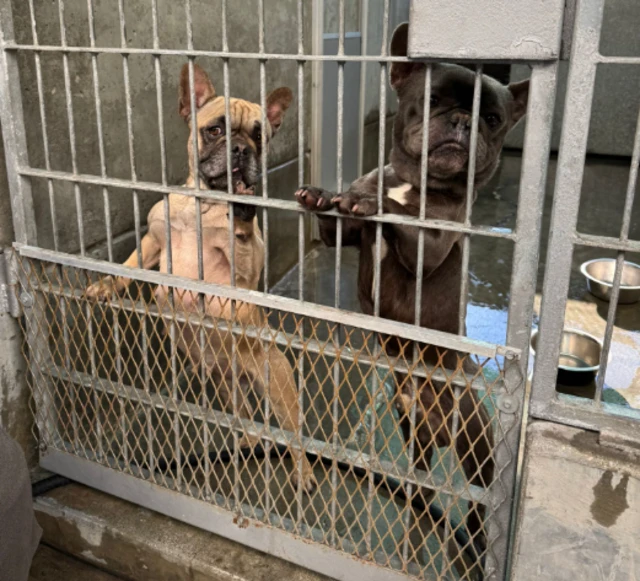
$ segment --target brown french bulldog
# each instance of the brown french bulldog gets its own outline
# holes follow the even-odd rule
[[[418,228],[384,223],[382,228],[380,310],[381,317],[413,324],[417,276],[422,278],[420,326],[451,333],[458,333],[461,273],[461,235],[456,232],[432,229],[424,230],[424,267],[417,273]],[[430,104],[426,219],[464,222],[475,73],[466,68],[451,64],[433,64]],[[424,63],[394,63],[390,67],[390,83],[398,94],[399,106],[394,122],[390,164],[384,168],[383,213],[419,216],[425,74]],[[305,186],[294,194],[302,206],[318,213],[334,208],[343,215],[342,244],[357,246],[360,250],[358,294],[363,313],[373,314],[374,251],[376,223],[351,217],[376,215],[378,208],[377,192],[378,169],[353,182],[348,191],[338,194]],[[476,159],[475,190],[487,183],[497,169],[504,140],[511,128],[526,114],[529,82],[525,81],[506,86],[485,75],[482,80],[481,104]],[[462,393],[455,407],[459,410],[461,427],[456,442],[457,453],[470,483],[488,487],[493,478],[493,439],[490,418],[474,390],[467,388]],[[418,388],[416,463],[428,471],[434,448],[450,445],[455,396],[452,386],[439,386],[425,379]],[[442,363],[450,369],[466,370],[467,376],[475,374],[468,358],[463,364],[459,354],[423,345],[419,355],[426,363]],[[409,411],[412,407],[411,382],[397,373],[397,389],[405,437],[409,437]],[[395,337],[379,337],[386,353],[412,358],[412,344]],[[318,218],[322,240],[329,246],[336,245],[336,218],[319,213]],[[395,30],[391,44],[391,55],[406,57],[408,26],[405,22]]]
[[[231,128],[225,125],[225,98],[217,95],[206,73],[194,64],[194,79],[196,119],[192,121],[188,66],[182,68],[179,97],[179,113],[191,127],[188,145],[190,172],[185,186],[195,187],[195,171],[199,173],[201,189],[227,191],[228,179],[232,180],[234,192],[239,195],[252,195],[258,178],[261,158],[261,132],[266,132],[267,144],[278,130],[293,97],[289,88],[281,87],[267,96],[267,126],[262,127],[262,110],[260,105],[244,100],[232,98],[229,104]],[[237,371],[241,387],[250,386],[263,396],[266,390],[275,414],[283,428],[297,434],[299,429],[299,411],[298,396],[292,368],[284,354],[276,347],[265,350],[261,340],[242,335],[236,339]],[[196,370],[203,360],[228,407],[230,403],[232,337],[230,331],[206,330],[206,347],[201,351],[198,325],[176,324],[178,348],[189,358]],[[204,281],[225,285],[231,284],[228,208],[226,203],[214,203],[203,199],[201,205]],[[172,271],[177,276],[198,279],[197,221],[195,197],[176,194],[169,194],[170,212]],[[236,286],[251,290],[257,289],[264,263],[264,245],[253,205],[234,204]],[[159,202],[148,213],[148,232],[141,241],[142,268],[149,269],[159,266],[160,272],[168,273],[167,260],[168,242],[165,237],[165,215],[163,202]],[[254,325],[260,328],[266,325],[266,316],[261,307],[237,300],[235,315],[232,320],[231,301],[205,294],[204,303],[205,314],[228,324]],[[106,277],[86,289],[86,297],[108,301],[113,294],[123,292],[132,281],[122,277]],[[292,479],[306,491],[312,491],[316,484],[311,467],[305,455],[292,449],[295,469]],[[175,289],[175,311],[187,313],[199,313],[198,294]],[[169,307],[168,287],[160,286],[154,290],[159,307]],[[240,393],[239,413],[246,419],[253,415],[246,393]],[[193,168],[192,133],[195,129],[197,135],[199,167]],[[227,175],[226,141],[231,139],[233,174]],[[124,264],[131,267],[139,266],[135,250]],[[254,446],[259,443],[259,438],[247,438],[243,443]],[[298,460],[302,460],[302,482],[298,482]],[[265,374],[268,365],[269,379]]]

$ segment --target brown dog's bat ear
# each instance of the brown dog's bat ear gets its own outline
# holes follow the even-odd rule
[[[193,70],[193,79],[196,111],[216,96],[215,90],[206,72],[198,65],[194,63]],[[189,72],[189,65],[185,64],[182,68],[181,72],[179,90],[179,114],[187,121],[191,115],[191,98]]]
[[[395,30],[392,36],[390,47],[391,56],[407,56],[408,38],[409,24],[406,22],[399,25]],[[390,69],[390,84],[396,91],[400,88],[411,73],[419,65],[412,63],[392,62]]]
[[[293,97],[292,91],[286,87],[281,87],[271,92],[267,97],[266,103],[267,109],[266,115],[272,127],[273,133],[275,133],[280,127],[284,118],[284,114],[291,104]]]
[[[512,83],[507,86],[513,98],[512,123],[515,124],[526,114],[528,102],[530,80],[526,80]]]

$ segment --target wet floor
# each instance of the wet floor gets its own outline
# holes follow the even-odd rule
[[[474,236],[471,240],[467,334],[472,338],[498,344],[505,344],[513,246],[510,241]],[[578,228],[581,233],[618,237],[620,229],[629,170],[629,160],[597,157],[586,160]],[[636,305],[619,305],[612,343],[610,361],[605,380],[605,401],[640,409],[640,373],[638,363],[640,356],[640,308]],[[479,195],[473,209],[473,224],[513,229],[516,221],[521,162],[520,155],[505,152],[500,170],[493,180]],[[603,339],[609,304],[594,297],[588,293],[584,279],[579,270],[582,263],[593,258],[615,257],[615,252],[585,247],[575,247],[565,326],[583,330]],[[335,251],[319,245],[308,254],[304,266],[304,294],[306,300],[326,305],[334,305]],[[340,306],[346,309],[359,310],[356,288],[358,254],[353,248],[343,249]],[[550,162],[542,229],[540,266],[538,273],[535,324],[537,320],[544,273],[556,166],[556,159]],[[298,270],[296,266],[271,290],[285,296],[298,297]],[[640,207],[636,204],[632,213],[630,239],[640,236]],[[625,260],[640,263],[639,256],[628,254]]]

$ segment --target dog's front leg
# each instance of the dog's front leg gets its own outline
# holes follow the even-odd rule
[[[276,346],[266,350],[258,341],[251,345],[247,342],[244,348],[239,348],[238,355],[243,371],[253,378],[253,386],[260,395],[268,397],[272,408],[282,428],[293,433],[296,446],[290,448],[291,455],[294,461],[292,480],[296,487],[300,487],[309,494],[318,486],[311,465],[304,452],[299,449],[302,443],[297,439],[300,429],[298,394],[295,384],[293,370],[286,357]],[[301,462],[301,479],[298,469]],[[265,368],[268,367],[268,377]]]
[[[88,298],[104,301],[110,299],[114,293],[118,294],[124,291],[131,283],[132,279],[124,277],[116,277],[108,276],[101,279],[87,288],[84,295]],[[151,234],[147,233],[142,239],[141,244],[142,268],[147,269],[155,267],[159,262],[161,251],[161,246],[157,239]],[[122,265],[134,268],[139,267],[138,256],[138,252],[136,249]]]

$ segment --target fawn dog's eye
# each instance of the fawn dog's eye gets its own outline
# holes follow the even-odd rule
[[[217,126],[210,127],[208,130],[209,135],[213,137],[221,136],[222,132],[222,128],[221,127],[216,125]]]

